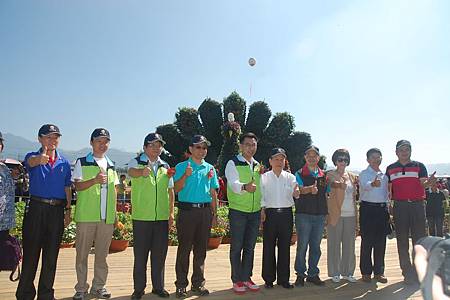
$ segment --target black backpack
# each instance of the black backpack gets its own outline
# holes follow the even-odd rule
[[[21,246],[18,240],[14,237],[8,234],[6,238],[0,242],[0,271],[11,271],[9,278],[12,281],[17,281],[20,277],[20,263],[22,259],[22,251]],[[13,278],[16,271],[18,272],[17,277]]]

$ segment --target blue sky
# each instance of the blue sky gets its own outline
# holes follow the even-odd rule
[[[91,131],[96,127],[107,127],[112,135],[112,147],[133,151],[140,149],[144,136],[160,124],[173,122],[178,107],[185,106],[197,107],[206,96],[220,101],[235,90],[250,103],[257,100],[266,100],[274,113],[288,111],[295,117],[296,130],[307,131],[326,156],[330,157],[335,149],[345,146],[352,154],[352,168],[365,168],[365,153],[369,147],[378,146],[384,152],[385,164],[395,160],[395,142],[403,137],[413,142],[413,158],[427,163],[448,162],[450,150],[447,120],[450,107],[450,1],[271,1],[265,0],[243,1],[137,1],[0,1],[0,130],[35,140],[39,126],[49,122],[59,125],[63,133],[60,147],[75,150],[87,146]],[[247,63],[249,57],[257,58],[257,65],[251,69]]]

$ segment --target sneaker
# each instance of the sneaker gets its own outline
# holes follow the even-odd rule
[[[74,296],[71,298],[74,300],[84,300],[87,295],[87,292],[76,292]]]
[[[295,282],[295,286],[304,286],[305,277],[300,275],[297,275],[296,281]]]
[[[370,283],[371,281],[371,275],[362,275],[362,281],[365,282]]]
[[[93,290],[91,287],[90,294],[99,299],[109,299],[111,297],[111,293],[109,293],[104,287],[102,288],[97,290]]]
[[[375,275],[374,278],[375,278],[377,282],[383,283],[387,283],[388,282],[387,278],[383,275]]]
[[[320,279],[318,275],[310,277],[308,277],[306,279],[306,281],[315,284],[313,285],[322,286],[326,283]]]
[[[357,280],[353,275],[349,275],[347,276],[343,276],[341,277],[349,282],[353,283],[357,282]]]
[[[272,289],[274,287],[273,283],[269,282],[265,282],[265,288],[270,289]]]
[[[191,291],[195,294],[199,296],[204,296],[209,295],[209,290],[207,289],[203,286],[198,286],[200,287],[191,287]]]
[[[233,283],[233,292],[237,294],[245,294],[246,290],[246,288],[243,283],[244,282],[235,282],[237,283]]]
[[[163,289],[153,289],[151,293],[156,295],[162,298],[168,298],[170,295],[167,290]]]
[[[340,275],[336,275],[338,276],[334,276],[333,275],[332,280],[334,283],[339,283],[341,279]]]
[[[260,289],[259,285],[256,285],[250,278],[248,281],[244,281],[243,284],[244,286],[252,292],[256,292],[260,290]]]
[[[176,288],[176,297],[179,298],[183,298],[187,297],[187,295],[186,288]]]

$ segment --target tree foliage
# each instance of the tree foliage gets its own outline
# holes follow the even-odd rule
[[[219,167],[219,175],[223,175],[226,163],[238,152],[238,139],[241,132],[254,132],[259,138],[257,152],[254,157],[267,166],[270,152],[273,147],[281,147],[286,149],[292,172],[298,170],[304,163],[304,150],[312,144],[310,133],[294,131],[295,127],[294,117],[287,112],[277,113],[271,119],[272,113],[267,103],[263,101],[257,101],[250,105],[246,122],[245,119],[247,106],[245,101],[237,92],[233,92],[224,99],[222,104],[212,99],[208,98],[203,101],[198,109],[185,107],[179,109],[175,116],[174,124],[160,125],[156,131],[161,134],[167,143],[165,148],[173,155],[166,160],[172,165],[186,159],[190,139],[195,134],[204,134],[211,143],[206,161]],[[234,112],[235,122],[228,122],[228,112]],[[325,157],[321,157],[320,165],[325,164]]]

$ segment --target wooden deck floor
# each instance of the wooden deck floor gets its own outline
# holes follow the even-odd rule
[[[206,299],[268,299],[272,298],[287,299],[317,300],[330,299],[336,300],[351,299],[377,300],[386,299],[392,300],[403,299],[422,299],[418,287],[408,287],[403,284],[398,259],[395,240],[388,240],[386,259],[386,275],[390,281],[386,284],[364,283],[360,280],[359,263],[359,252],[360,238],[356,240],[357,266],[355,275],[360,281],[351,284],[344,282],[336,284],[326,277],[326,240],[322,240],[322,257],[319,265],[323,279],[327,279],[325,287],[319,287],[308,285],[304,287],[287,290],[277,286],[273,289],[269,290],[262,288],[259,293],[248,293],[242,296],[237,296],[231,292],[229,257],[229,245],[222,245],[216,250],[208,251],[205,270],[206,276],[206,287],[212,292]],[[107,287],[112,294],[112,299],[129,299],[133,290],[132,277],[133,257],[132,248],[128,248],[126,251],[112,254],[108,257],[109,267],[109,275],[107,283]],[[55,283],[55,295],[57,299],[71,299],[74,293],[74,286],[76,282],[76,276],[74,268],[75,256],[75,249],[61,249]],[[166,288],[171,294],[171,299],[175,299],[174,291],[176,246],[171,246],[169,250],[166,265]],[[9,282],[7,273],[0,272],[0,300],[13,299],[17,283]],[[262,244],[257,244],[255,252],[254,281],[259,284],[263,284],[261,277]],[[291,249],[291,281],[295,280],[293,265],[295,254],[295,245]],[[88,280],[92,280],[93,272],[93,255],[90,254]],[[160,299],[151,294],[146,294],[142,299]],[[151,292],[151,285],[149,284],[146,291]]]

